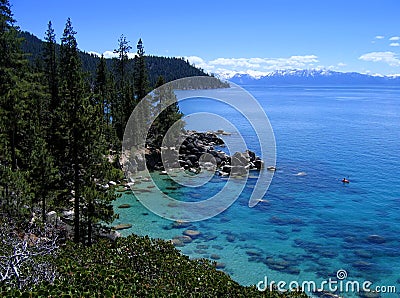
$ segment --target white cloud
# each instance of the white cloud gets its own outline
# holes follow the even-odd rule
[[[348,65],[342,62],[340,62],[336,65],[339,67],[343,67]]]
[[[313,55],[306,55],[302,56],[293,56],[286,58],[220,58],[210,61],[209,64],[216,66],[227,66],[238,69],[248,68],[252,69],[256,69],[260,71],[280,69],[299,68],[307,67],[310,64],[319,62],[317,56]]]
[[[400,37],[398,36],[394,36],[388,39],[391,41],[399,41],[400,39]]]
[[[197,67],[204,69],[207,72],[213,72],[214,68],[214,66],[210,65],[204,60],[200,57],[196,56],[188,56],[183,58],[187,59],[191,64],[193,64]]]
[[[259,68],[260,67],[260,63],[258,63],[254,62],[258,60],[261,58],[218,58],[209,62],[210,65],[212,65],[229,66],[236,67]]]
[[[381,35],[377,35],[379,36],[375,36],[375,39],[384,39],[385,37]]]
[[[206,62],[200,57],[196,56],[189,56],[184,58],[187,59],[190,63],[198,65],[196,64],[202,64]]]
[[[395,47],[399,47],[400,45],[400,43],[396,42],[395,43],[391,43],[390,46]]]
[[[106,58],[118,58],[118,54],[113,52],[114,51],[106,51],[103,54],[105,59]],[[128,58],[133,59],[136,55],[136,53],[128,53]]]
[[[89,51],[88,54],[91,54],[99,57],[102,55],[98,53],[93,51]]]
[[[298,69],[317,68],[322,66],[315,65],[319,62],[317,55],[304,55],[302,56],[298,55],[285,58],[262,58],[258,57],[246,58],[218,58],[213,60],[207,61],[200,57],[196,56],[192,56],[184,57],[191,63],[198,67],[202,68],[209,73],[214,73],[222,77],[228,78],[237,73],[244,74],[248,74],[257,77],[264,76],[273,71],[285,69]]]
[[[400,60],[395,53],[391,52],[371,52],[363,55],[358,58],[361,60],[373,62],[383,62],[388,64],[391,66],[400,66]]]
[[[103,54],[105,58],[114,58],[118,57],[118,54],[117,54],[112,51],[105,51]]]

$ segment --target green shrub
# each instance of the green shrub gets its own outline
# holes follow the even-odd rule
[[[56,262],[58,268],[59,278],[52,284],[46,283],[38,285],[29,292],[22,293],[12,289],[0,288],[0,296],[9,297],[48,297],[308,297],[302,293],[259,292],[255,287],[245,287],[240,285],[223,272],[215,269],[214,264],[207,259],[191,260],[173,247],[169,242],[132,235],[126,238],[121,238],[114,242],[103,240],[90,247],[69,243],[59,252]]]

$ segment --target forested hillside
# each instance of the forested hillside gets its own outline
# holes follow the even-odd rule
[[[201,69],[197,68],[189,63],[188,61],[182,58],[170,57],[163,57],[148,55],[150,56],[146,56],[146,64],[150,86],[155,86],[156,83],[159,76],[162,76],[166,82],[190,76],[206,76],[207,74]],[[45,46],[45,42],[28,32],[23,31],[19,34],[24,40],[21,45],[23,52],[29,54],[28,59],[33,63],[41,63],[43,50]],[[79,51],[79,56],[82,62],[82,68],[90,74],[93,79],[95,75],[96,68],[100,61],[100,57],[85,52]],[[108,70],[115,71],[116,58],[112,59],[104,59]],[[133,73],[134,69],[134,59],[129,59],[127,66],[127,73]],[[56,45],[56,51],[59,51],[59,45]],[[115,41],[116,46],[117,48],[117,41]]]

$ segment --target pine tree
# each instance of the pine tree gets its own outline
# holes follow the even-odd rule
[[[118,59],[116,64],[117,74],[117,83],[118,81],[117,87],[120,89],[124,89],[124,86],[127,82],[127,64],[129,59],[128,55],[130,51],[132,48],[124,35],[121,35],[119,39],[118,40],[118,49],[114,49],[114,53],[118,54]]]
[[[143,43],[141,39],[139,39],[137,46],[137,54],[134,60],[135,64],[135,68],[134,85],[136,93],[135,94],[136,99],[139,101],[145,97],[149,90],[148,91],[149,86],[147,70],[145,58],[145,53]]]
[[[183,122],[181,119],[183,115],[180,111],[178,106],[177,99],[172,86],[168,84],[164,85],[164,80],[161,75],[158,79],[152,99],[153,115],[158,115],[153,123],[151,131],[152,137],[157,147],[161,147],[164,138],[171,127],[173,127],[164,141],[167,146],[171,147],[175,147],[184,126]]]
[[[51,132],[52,115],[51,104],[51,95],[48,91],[45,76],[40,73],[28,73],[27,77],[28,81],[27,87],[29,89],[26,95],[29,99],[31,106],[28,121],[31,128],[29,142],[24,150],[29,153],[29,177],[34,199],[34,204],[40,203],[42,223],[46,222],[46,212],[50,201],[56,193],[56,189],[59,185],[59,174],[55,162],[53,154],[50,149],[49,143]]]
[[[73,29],[70,19],[68,18],[62,39],[60,52],[61,86],[60,95],[62,99],[60,112],[62,121],[61,125],[65,136],[65,151],[62,170],[67,187],[73,196],[74,206],[74,242],[84,241],[86,235],[89,245],[92,241],[92,227],[101,220],[108,222],[114,217],[110,203],[115,197],[112,189],[103,189],[111,175],[111,165],[107,160],[107,146],[105,138],[105,127],[104,116],[101,110],[103,106],[101,102],[97,100],[95,95],[90,94],[88,86],[85,86],[75,37],[76,33]]]
[[[82,77],[81,64],[78,55],[77,43],[75,37],[76,32],[73,29],[71,20],[68,18],[61,41],[60,56],[60,96],[62,100],[59,111],[61,122],[61,132],[64,137],[63,142],[64,149],[61,167],[66,185],[73,196],[74,204],[74,242],[80,242],[80,208],[82,192],[83,157],[79,151],[84,145],[82,142],[85,135],[85,130],[82,124],[82,117],[87,117],[84,113],[84,102],[85,92]]]
[[[129,59],[128,54],[132,48],[124,35],[121,35],[118,41],[119,47],[113,51],[118,54],[119,58],[116,62],[116,83],[117,91],[113,100],[111,104],[111,110],[113,122],[114,127],[117,135],[120,141],[122,140],[126,124],[132,111],[134,107],[134,103],[131,84],[128,79],[127,67]]]
[[[45,39],[46,43],[44,48],[43,59],[45,63],[45,73],[48,84],[48,88],[51,95],[50,110],[54,110],[58,108],[59,103],[58,92],[58,67],[57,63],[56,42],[54,30],[52,26],[52,22],[49,20],[48,27],[46,32]]]
[[[21,41],[18,37],[18,27],[15,27],[15,23],[8,0],[0,0],[0,93],[2,113],[2,142],[5,150],[3,152],[10,165],[12,170],[16,172],[18,165],[18,154],[17,149],[19,138],[18,133],[20,121],[18,115],[23,112],[23,103],[18,97],[18,82],[22,72],[24,61],[20,48]]]
[[[148,89],[149,87],[147,70],[145,58],[145,53],[143,43],[140,38],[137,45],[137,54],[134,60],[135,65],[134,72],[135,102],[135,107],[137,106],[140,110],[138,114],[138,119],[135,119],[135,124],[143,127],[147,127],[147,122],[150,117],[151,113],[151,105],[150,98],[146,96],[149,90]],[[139,136],[138,133],[135,133],[139,139],[143,139],[147,136]],[[136,129],[139,132],[147,133],[142,129]],[[138,105],[140,101],[144,101],[139,106]]]
[[[24,75],[26,71],[27,62],[20,49],[21,40],[18,36],[18,27],[16,27],[8,0],[0,0],[0,184],[1,206],[3,211],[16,216],[22,213],[27,213],[27,205],[30,200],[30,187],[27,181],[28,173],[26,163],[28,159],[27,154],[24,150],[24,143],[29,136],[29,125],[26,120],[30,106],[28,98],[24,96],[27,90]]]

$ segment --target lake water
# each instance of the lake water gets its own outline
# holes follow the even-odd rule
[[[213,258],[226,265],[223,269],[235,280],[244,285],[256,284],[267,275],[269,281],[311,281],[320,282],[331,278],[336,279],[337,270],[346,270],[347,278],[341,281],[372,281],[371,290],[376,286],[396,286],[400,292],[400,111],[400,87],[241,86],[254,96],[268,115],[276,140],[276,172],[264,200],[253,208],[249,208],[248,200],[257,178],[257,172],[252,174],[238,200],[224,212],[210,219],[193,223],[190,228],[201,231],[202,236],[178,249],[193,258]],[[121,231],[124,236],[133,233],[159,238],[168,239],[181,234],[186,229],[172,228],[173,222],[155,215],[140,204],[132,194],[126,193],[115,202],[115,211],[121,215],[115,223],[131,223],[133,228]],[[200,97],[180,102],[181,111],[186,115],[197,112],[213,112],[232,122],[244,138],[248,148],[260,154],[256,136],[241,114],[211,99]],[[216,176],[199,188],[178,187],[169,191],[169,195],[186,200],[200,200],[207,194],[217,192],[227,181]],[[163,189],[174,184],[166,177],[153,172],[153,178]],[[200,129],[201,123],[192,123],[188,117],[188,128]],[[127,209],[116,208],[124,202],[133,206]],[[178,95],[184,97],[194,91],[179,91]],[[349,185],[341,182],[343,176],[350,180]],[[385,294],[384,297],[398,297],[398,294]],[[224,138],[236,138],[235,134]],[[217,92],[230,92],[226,89]]]

